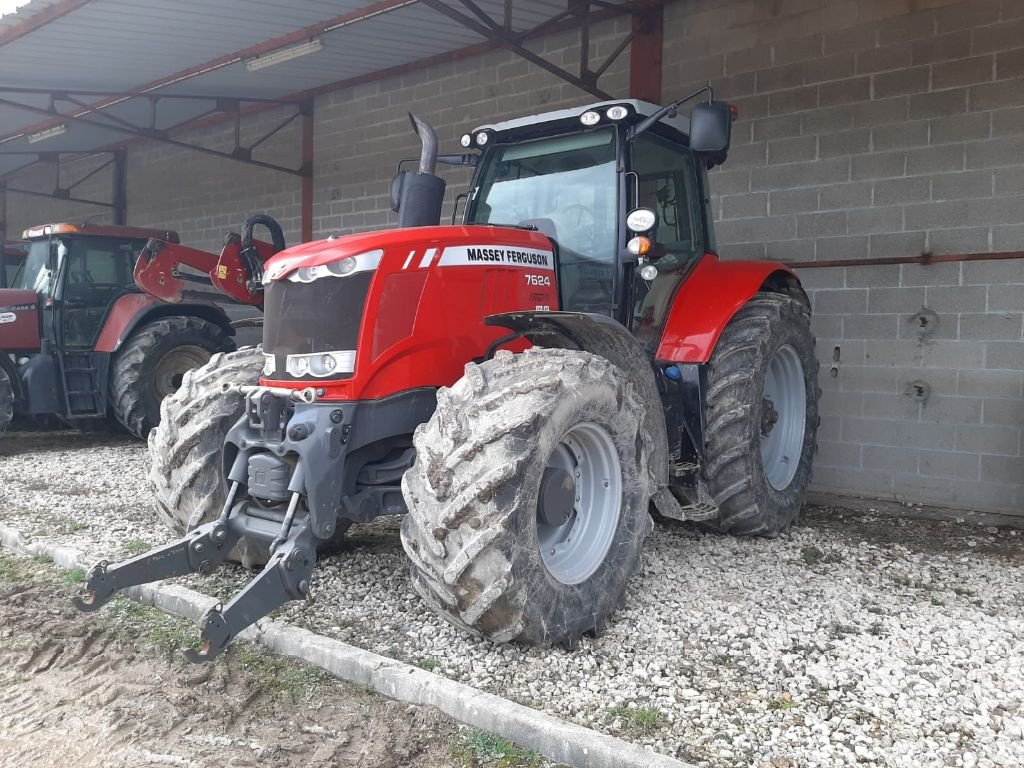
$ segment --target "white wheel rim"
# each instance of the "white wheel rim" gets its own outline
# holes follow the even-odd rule
[[[762,397],[762,415],[760,429],[760,450],[763,470],[769,483],[775,490],[783,491],[790,485],[796,473],[800,460],[804,442],[806,422],[806,387],[803,365],[794,347],[785,344],[773,353],[765,374]]]
[[[614,442],[606,429],[594,423],[580,423],[573,428],[559,441],[546,466],[570,472],[575,482],[575,503],[567,520],[561,526],[548,525],[538,517],[537,524],[538,545],[546,568],[555,579],[566,585],[580,584],[590,578],[605,561],[615,537],[622,511],[622,484],[620,462]]]

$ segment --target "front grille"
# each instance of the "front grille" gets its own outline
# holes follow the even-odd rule
[[[326,377],[293,376],[288,373],[287,359],[289,355],[308,355],[330,352],[351,352],[356,350],[364,306],[373,272],[360,272],[344,277],[324,277],[309,283],[275,280],[266,287],[264,310],[264,352],[274,357],[275,372],[268,377],[278,380],[322,380]],[[351,372],[340,370],[328,378],[351,378]]]

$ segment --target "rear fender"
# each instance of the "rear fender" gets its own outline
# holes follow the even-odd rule
[[[234,336],[235,332],[226,313],[218,307],[211,304],[168,304],[146,294],[133,293],[122,296],[116,301],[107,316],[95,347],[95,352],[116,353],[139,326],[159,318],[171,316],[194,316],[220,326],[228,335]]]
[[[714,254],[706,254],[677,290],[655,357],[659,362],[704,363],[709,361],[722,331],[736,313],[760,291],[769,291],[787,294],[810,305],[795,273],[783,264],[769,261],[721,261]]]
[[[532,311],[492,315],[485,318],[485,325],[504,327],[516,332],[536,346],[551,348],[577,349],[599,355],[615,365],[629,377],[646,407],[645,426],[653,441],[651,465],[654,470],[656,484],[660,487],[668,484],[668,451],[664,413],[651,360],[634,336],[623,325],[602,314],[565,312]]]

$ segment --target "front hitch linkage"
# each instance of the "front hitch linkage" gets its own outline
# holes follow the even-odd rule
[[[83,595],[74,597],[72,601],[75,607],[84,612],[94,612],[107,603],[121,590],[146,583],[191,573],[208,574],[227,559],[228,554],[245,532],[238,517],[244,514],[244,503],[231,508],[238,483],[232,485],[227,504],[219,519],[199,526],[181,538],[120,563],[110,564],[104,560],[92,567],[88,573]],[[218,605],[205,612],[199,623],[201,631],[201,651],[185,650],[185,657],[191,662],[206,662],[215,659],[241,631],[288,601],[308,598],[315,557],[315,542],[306,519],[284,531],[263,570],[225,606]]]

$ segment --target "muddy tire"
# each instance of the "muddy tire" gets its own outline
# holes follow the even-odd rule
[[[132,435],[144,439],[159,422],[161,401],[179,388],[186,372],[206,364],[212,355],[235,350],[234,342],[221,327],[196,317],[174,316],[159,319],[145,325],[134,333],[113,359],[110,387],[110,399],[115,417]]]
[[[4,432],[13,419],[14,394],[12,383],[6,371],[0,366],[0,435]]]
[[[625,374],[604,359],[584,352],[537,348],[518,355],[502,350],[488,363],[467,365],[465,376],[450,389],[440,389],[435,415],[413,436],[418,458],[403,478],[403,493],[410,511],[403,521],[401,539],[410,560],[413,586],[428,604],[451,623],[497,642],[516,640],[530,644],[574,646],[584,633],[599,634],[622,601],[629,581],[639,567],[642,544],[653,525],[647,508],[655,484],[648,460],[653,440],[643,429],[645,407]]]
[[[247,347],[231,353],[214,355],[206,365],[186,373],[178,390],[162,402],[160,424],[149,433],[150,470],[147,478],[154,497],[157,517],[174,532],[180,534],[196,526],[216,519],[227,500],[227,483],[223,473],[222,450],[227,433],[245,413],[244,397],[236,392],[223,392],[223,384],[258,385],[264,362],[262,347]],[[266,544],[245,539],[232,552],[229,558],[249,567],[263,566],[270,555]],[[322,554],[342,547],[349,522],[339,520],[334,536],[319,548]]]
[[[797,520],[810,481],[819,419],[815,340],[810,328],[810,311],[802,301],[781,294],[759,293],[736,314],[723,332],[710,361],[707,400],[705,477],[710,492],[719,507],[719,516],[708,523],[712,528],[735,535],[776,537]]]

